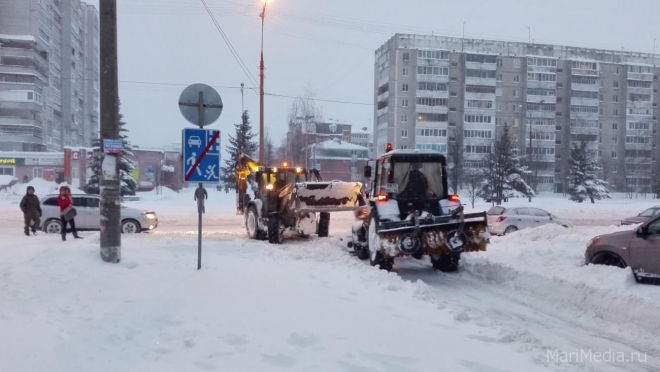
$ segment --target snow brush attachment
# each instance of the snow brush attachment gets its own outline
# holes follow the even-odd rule
[[[362,195],[362,183],[358,182],[349,182],[333,181],[331,182],[308,182],[295,184],[293,192],[293,197],[295,201],[297,211],[301,213],[310,212],[329,212],[352,211],[363,209],[364,201]]]

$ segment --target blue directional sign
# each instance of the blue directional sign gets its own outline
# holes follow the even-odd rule
[[[200,183],[213,183],[217,184],[220,180],[220,162],[221,158],[220,151],[220,131],[216,130],[185,128],[183,131],[183,142],[182,146],[183,152],[183,178],[185,182]]]

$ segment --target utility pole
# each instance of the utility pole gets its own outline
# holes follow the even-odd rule
[[[465,33],[465,29],[466,21],[464,21],[463,24],[463,31],[461,43],[462,48],[461,51],[463,54],[464,50],[464,45]]]
[[[241,114],[242,116],[245,111],[244,108],[244,83],[241,83],[241,95],[242,109]]]
[[[105,140],[119,140],[118,84],[117,39],[117,7],[116,0],[103,0],[99,2],[100,28],[100,127],[102,170],[99,175],[101,200],[100,254],[103,261],[111,263],[118,263],[121,258],[120,205],[120,184],[118,162],[118,156],[107,152]]]
[[[531,36],[531,27],[528,26],[527,28],[528,28],[529,41],[530,45],[532,43]]]
[[[260,15],[261,21],[261,47],[260,70],[260,119],[259,142],[259,161],[262,165],[264,161],[264,134],[265,130],[264,117],[264,70],[265,70],[264,63],[263,51],[264,39],[264,26],[267,1],[264,1],[263,7],[262,11]]]

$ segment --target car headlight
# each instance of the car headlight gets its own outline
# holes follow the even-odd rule
[[[156,219],[156,215],[152,213],[146,213],[145,215],[147,219]]]

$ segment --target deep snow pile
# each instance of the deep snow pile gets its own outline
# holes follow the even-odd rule
[[[612,319],[622,317],[629,322],[660,331],[660,286],[640,285],[636,283],[631,270],[597,265],[584,266],[584,255],[588,241],[596,236],[613,232],[631,229],[635,226],[609,227],[577,227],[568,229],[555,225],[548,225],[537,228],[524,230],[502,237],[493,237],[486,252],[463,255],[462,268],[467,272],[485,280],[508,286],[542,297],[562,307],[570,306],[583,311],[588,311],[602,317]]]
[[[12,183],[13,182],[17,181],[17,178],[13,176],[7,175],[0,175],[0,186],[6,186]]]
[[[523,341],[507,339],[484,346],[483,338],[498,340],[503,333],[497,324],[478,324],[471,322],[456,308],[433,296],[425,284],[404,282],[394,273],[386,273],[364,265],[328,243],[330,239],[318,240],[313,247],[293,243],[276,250],[268,244],[233,240],[205,240],[203,270],[196,271],[196,245],[194,239],[175,239],[146,235],[123,238],[123,261],[116,265],[102,263],[99,257],[97,234],[82,241],[52,243],[49,236],[43,235],[27,239],[16,237],[3,241],[3,259],[0,263],[0,329],[0,365],[6,371],[181,371],[208,370],[241,371],[295,370],[474,371],[563,371],[580,370],[577,366],[545,364],[545,350],[528,347]]]
[[[17,200],[25,195],[27,187],[32,186],[35,190],[35,194],[41,198],[42,197],[52,194],[57,194],[60,187],[63,186],[68,186],[71,190],[73,194],[84,194],[83,191],[66,183],[58,184],[55,182],[45,180],[41,178],[35,178],[27,183],[18,183],[14,185],[7,190],[0,192],[0,197],[11,200]]]

